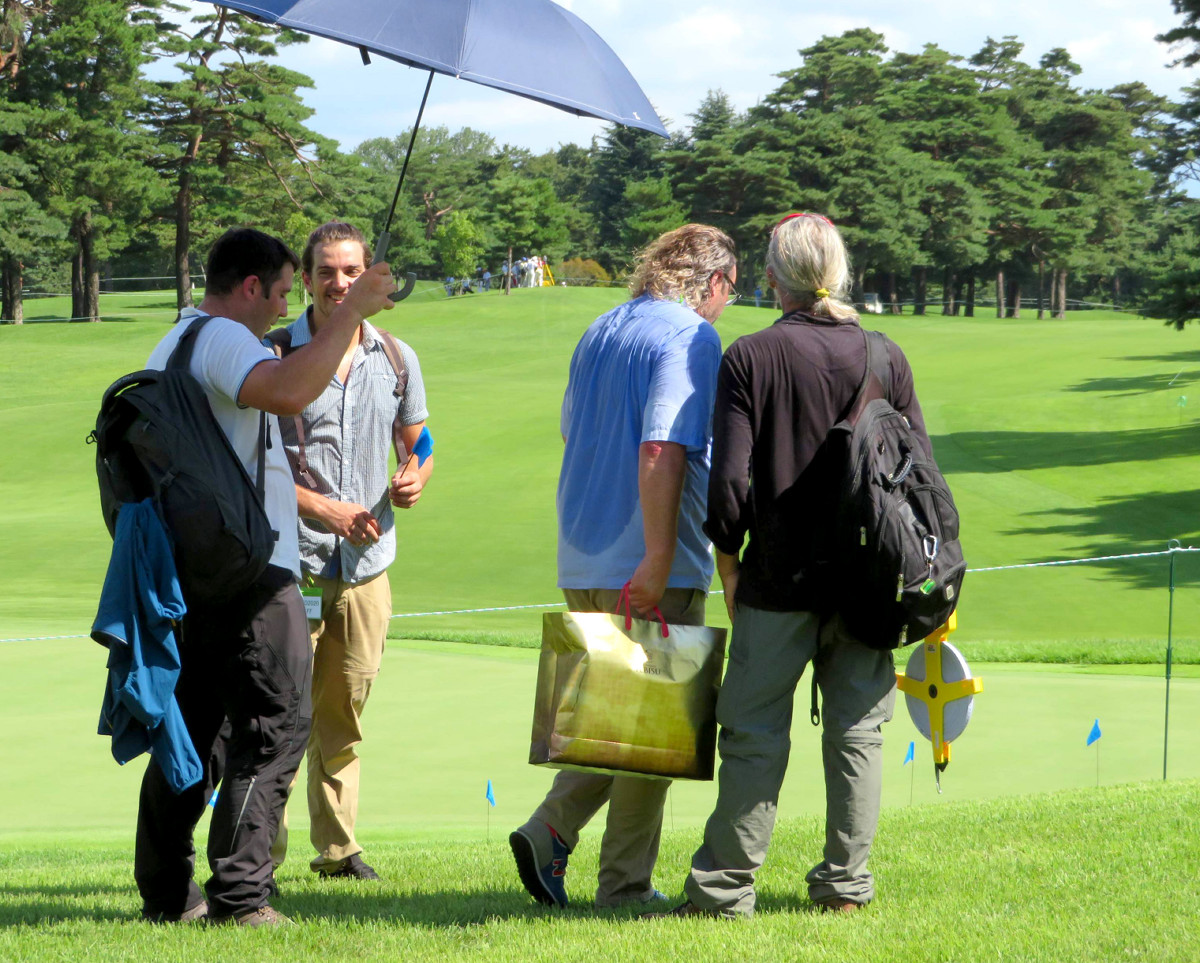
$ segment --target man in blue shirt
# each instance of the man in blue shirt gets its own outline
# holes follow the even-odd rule
[[[661,236],[642,252],[631,285],[632,299],[597,319],[586,331],[572,358],[560,423],[565,447],[558,489],[558,583],[572,611],[614,611],[623,586],[628,582],[634,617],[648,618],[657,606],[667,622],[703,625],[705,599],[713,574],[713,561],[701,526],[705,518],[712,408],[722,345],[713,326],[727,304],[736,300],[736,255],[732,239],[715,228],[691,223]],[[601,847],[597,906],[665,899],[651,884],[669,781],[566,771],[558,773],[544,802],[509,838],[522,882],[533,897],[546,905],[566,905],[565,866],[584,826],[606,801],[610,804]]]

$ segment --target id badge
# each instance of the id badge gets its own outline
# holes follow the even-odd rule
[[[309,620],[321,620],[322,589],[315,587],[302,587],[300,590],[303,600],[306,615]]]

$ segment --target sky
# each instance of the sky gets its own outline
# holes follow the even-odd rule
[[[890,50],[917,53],[928,42],[967,58],[981,48],[987,38],[1014,35],[1025,44],[1023,59],[1034,64],[1048,50],[1063,46],[1082,68],[1077,85],[1101,89],[1136,80],[1168,98],[1200,79],[1199,70],[1167,67],[1173,52],[1153,37],[1180,24],[1169,0],[843,0],[837,5],[809,0],[751,0],[743,4],[715,4],[685,0],[559,0],[597,32],[622,59],[670,129],[684,129],[708,90],[723,90],[738,110],[749,108],[778,86],[777,73],[799,66],[798,50],[822,37],[865,26],[883,34]],[[315,37],[306,44],[282,49],[280,62],[313,78],[316,88],[302,92],[304,102],[316,112],[307,125],[349,151],[366,138],[398,135],[414,121],[428,74],[379,57],[364,67],[355,48]],[[498,142],[541,152],[572,142],[584,146],[604,131],[606,124],[439,74],[435,77],[422,126],[469,127],[488,133]],[[192,1],[192,7],[210,9],[206,3]]]

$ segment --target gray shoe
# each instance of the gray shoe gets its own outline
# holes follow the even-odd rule
[[[235,925],[256,928],[266,926],[291,926],[296,925],[293,920],[268,905],[264,905],[248,912],[208,917],[209,925]]]
[[[188,923],[200,921],[204,921],[208,916],[209,911],[207,901],[202,901],[178,914],[158,912],[153,912],[144,907],[142,913],[142,919],[147,922],[156,923]]]
[[[624,899],[611,903],[602,903],[597,900],[596,907],[602,909],[607,909],[623,907],[643,907],[654,909],[669,903],[671,899],[665,894],[655,889],[647,896]]]
[[[718,910],[701,908],[689,900],[671,910],[651,912],[641,915],[640,919],[660,919],[697,917],[702,918],[720,918],[722,914]]]

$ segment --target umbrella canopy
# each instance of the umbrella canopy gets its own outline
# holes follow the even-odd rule
[[[218,5],[239,11],[266,22],[349,44],[399,62],[506,91],[574,113],[650,131],[665,137],[669,135],[641,88],[611,48],[579,18],[550,0],[211,0]]]

